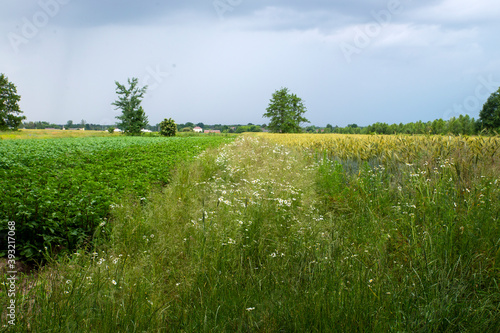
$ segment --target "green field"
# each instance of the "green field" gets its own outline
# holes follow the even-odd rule
[[[495,142],[476,149],[463,145],[453,151],[435,150],[437,140],[432,137],[419,137],[419,147],[409,144],[417,153],[411,162],[385,158],[390,153],[379,147],[366,146],[374,156],[366,161],[344,157],[359,155],[359,151],[345,145],[342,151],[306,148],[304,143],[293,144],[287,136],[279,135],[263,137],[244,135],[233,140],[223,137],[149,138],[64,139],[58,149],[48,140],[46,159],[56,162],[47,166],[39,161],[22,157],[21,149],[10,147],[7,151],[33,173],[34,185],[42,172],[57,176],[58,163],[71,163],[67,154],[78,157],[78,168],[65,164],[66,182],[76,179],[71,185],[88,183],[99,187],[112,178],[98,202],[106,201],[109,208],[107,220],[99,220],[92,247],[77,246],[67,255],[54,256],[33,275],[19,274],[16,327],[4,325],[3,331],[33,332],[497,332],[500,325],[500,179]],[[161,179],[155,165],[168,165],[169,172]],[[6,284],[0,295],[1,307],[9,301]],[[24,184],[21,177],[3,183]],[[156,161],[145,165],[144,156]],[[98,178],[105,172],[115,175]],[[45,142],[32,141],[27,146]],[[9,170],[22,169],[11,165]],[[170,161],[179,154],[184,157]],[[32,152],[44,151],[33,147]]]
[[[30,260],[41,260],[45,254],[90,246],[94,233],[99,225],[104,224],[110,216],[111,208],[125,195],[144,198],[152,188],[163,186],[168,183],[172,168],[182,161],[189,159],[208,147],[215,146],[230,139],[222,137],[158,138],[110,136],[102,137],[14,140],[4,140],[0,142],[0,192],[2,196],[0,200],[0,233],[7,233],[7,221],[15,221],[17,226],[17,252],[22,258]],[[0,254],[5,254],[6,249],[0,249]]]

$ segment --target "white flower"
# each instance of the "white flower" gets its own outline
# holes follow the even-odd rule
[[[256,308],[254,307],[250,307],[245,309],[248,311],[252,311]]]
[[[118,283],[114,280],[112,280],[112,283],[115,285]]]

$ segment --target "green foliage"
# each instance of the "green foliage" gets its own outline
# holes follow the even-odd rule
[[[297,95],[289,93],[288,88],[282,88],[281,90],[277,90],[273,95],[265,114],[263,116],[271,119],[268,125],[268,129],[272,132],[277,133],[300,133],[301,131],[300,124],[304,122],[310,122],[302,115],[307,111],[301,100]]]
[[[105,249],[85,258],[74,257],[68,264],[59,266],[33,287],[39,293],[34,306],[26,296],[19,308],[29,312],[18,324],[39,331],[78,325],[80,330],[111,331],[119,327],[124,331],[140,331],[231,332],[261,331],[266,332],[415,332],[496,331],[500,318],[499,266],[498,240],[500,236],[498,221],[500,187],[493,179],[481,178],[482,169],[471,178],[474,182],[465,189],[455,166],[459,161],[419,159],[413,164],[384,165],[364,163],[353,166],[350,160],[329,160],[321,153],[318,158],[250,137],[244,137],[214,153],[201,154],[192,164],[179,169],[168,188],[151,196],[147,206],[128,201],[114,211],[118,222],[111,232],[113,242]]]
[[[451,134],[456,135],[477,135],[480,129],[477,124],[481,123],[468,115],[461,115],[458,117],[453,117],[448,120],[437,119],[433,121],[424,122],[420,121],[403,124],[390,124],[378,122],[364,127],[360,127],[355,124],[349,125],[343,128],[338,126],[330,128],[332,133],[347,134],[428,134],[436,134],[447,135]]]
[[[253,132],[262,132],[262,128],[256,125],[246,125],[244,126],[240,126],[236,129],[236,133]]]
[[[23,113],[20,109],[18,104],[21,98],[17,93],[17,88],[13,83],[9,82],[7,77],[3,74],[0,74],[0,131],[4,131],[10,129],[17,130],[18,128],[26,117],[19,114]]]
[[[484,105],[479,115],[481,124],[484,129],[500,129],[500,87],[496,92],[492,93]]]
[[[108,128],[108,132],[111,134],[114,133],[115,127],[112,127],[112,126]]]
[[[241,136],[233,144],[201,154],[190,163],[178,168],[169,186],[148,196],[146,205],[135,199],[126,200],[113,210],[113,226],[105,231],[111,234],[109,243],[91,254],[79,253],[42,270],[35,277],[22,280],[19,284],[31,286],[20,290],[16,305],[20,314],[15,328],[21,332],[69,331],[109,332],[114,331],[165,332],[497,332],[500,321],[500,254],[498,249],[500,205],[500,182],[496,160],[463,173],[465,162],[458,158],[433,158],[426,154],[410,163],[370,161],[364,163],[341,157],[357,150],[346,147],[338,155],[330,156],[292,149],[250,136]],[[0,289],[0,303],[7,304],[8,298]],[[391,153],[381,150],[380,156]]]
[[[160,124],[160,134],[163,136],[168,136],[166,137],[175,136],[177,131],[177,126],[174,120],[170,118],[168,119],[164,119]]]
[[[137,87],[138,83],[138,78],[128,79],[129,89],[115,80],[116,88],[116,93],[119,95],[118,100],[111,104],[122,110],[122,115],[115,117],[121,121],[118,125],[118,128],[122,129],[126,135],[140,135],[142,129],[148,125],[148,120],[142,107],[140,104],[147,89],[147,86],[141,88]]]
[[[145,197],[153,187],[165,185],[169,180],[171,168],[208,147],[217,145],[230,139],[221,137],[199,138],[163,138],[125,137],[102,137],[98,138],[33,140],[5,140],[0,147],[0,236],[6,231],[8,221],[16,221],[17,253],[23,258],[30,260],[41,260],[46,249],[51,253],[92,245],[94,232],[109,218],[113,207],[123,195],[131,195],[135,197]],[[8,249],[0,249],[0,256]]]

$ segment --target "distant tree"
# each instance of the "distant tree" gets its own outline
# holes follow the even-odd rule
[[[483,129],[496,129],[500,128],[500,87],[496,92],[492,93],[483,106],[483,108],[480,112],[479,117],[480,122]]]
[[[66,128],[71,128],[73,124],[73,121],[72,120],[68,120],[66,126]]]
[[[308,126],[305,128],[305,132],[309,133],[313,133],[316,132],[316,126]]]
[[[458,118],[454,117],[451,117],[448,122],[447,125],[448,125],[447,128],[448,133],[451,134],[458,135],[462,133],[462,128],[461,123]]]
[[[122,115],[115,117],[121,121],[118,125],[118,128],[122,129],[125,134],[130,135],[140,135],[142,129],[148,125],[148,120],[143,109],[140,105],[147,88],[147,85],[141,88],[137,87],[138,83],[138,78],[128,79],[129,89],[115,80],[116,88],[116,93],[119,95],[118,100],[111,104],[122,110]]]
[[[437,119],[433,121],[431,125],[431,134],[443,134],[444,129],[446,125],[445,121],[442,119]]]
[[[110,134],[114,133],[115,127],[112,126],[107,129]]]
[[[204,123],[200,122],[201,123],[198,123],[195,125],[203,129],[205,127]]]
[[[17,88],[13,83],[9,82],[7,77],[3,74],[0,74],[0,130],[17,130],[22,123],[22,121],[27,117],[19,115],[23,113],[20,109],[18,104],[21,98],[17,93]]]
[[[273,93],[273,94],[266,112],[262,117],[271,118],[267,128],[272,132],[279,133],[297,133],[301,132],[300,124],[304,122],[310,122],[302,115],[307,111],[301,99],[297,95],[289,93],[288,88],[283,88]]]
[[[243,125],[245,126],[240,126],[236,129],[236,133],[253,132],[262,132],[262,128],[256,125]]]
[[[174,120],[170,118],[168,119],[165,118],[160,124],[160,134],[163,136],[174,136],[176,135],[177,127]]]

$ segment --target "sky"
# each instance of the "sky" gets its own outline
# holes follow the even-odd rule
[[[142,103],[151,125],[170,117],[178,123],[233,124],[267,124],[268,119],[262,117],[274,92],[285,87],[302,99],[307,109],[305,116],[311,124],[319,126],[356,124],[364,126],[377,122],[404,123],[467,115],[476,118],[489,95],[500,87],[500,1],[496,0],[250,0],[134,0],[0,0],[0,69],[16,86],[21,97],[20,106],[28,120],[65,124],[69,119],[75,123],[114,124],[120,112],[111,105],[117,98],[115,80],[123,84],[130,78],[138,78],[140,85],[149,87]]]

